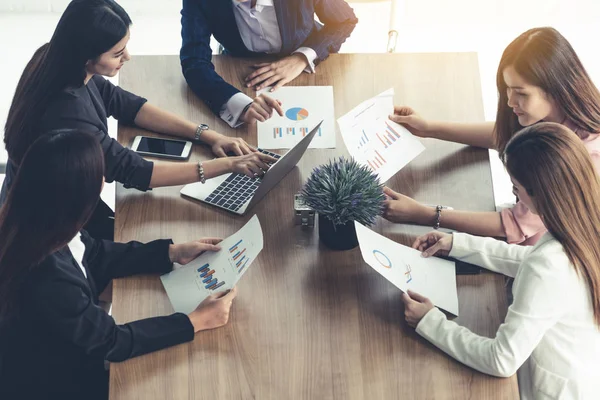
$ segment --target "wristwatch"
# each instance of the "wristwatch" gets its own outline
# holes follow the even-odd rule
[[[209,129],[209,126],[205,124],[200,124],[197,128],[196,130],[195,137],[194,136],[195,141],[199,141],[200,139],[200,137],[204,131]]]

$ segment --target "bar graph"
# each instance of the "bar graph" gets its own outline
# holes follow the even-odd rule
[[[411,272],[412,272],[411,267],[409,264],[406,264],[406,269],[405,276],[407,280],[406,282],[407,284],[412,281],[412,277]]]
[[[243,240],[239,240],[238,242],[229,249],[231,259],[234,264],[238,274],[242,272],[248,263],[251,258],[247,257],[246,250],[247,250],[243,242]]]
[[[354,141],[356,148],[361,154],[358,158],[365,163],[376,173],[388,165],[388,159],[395,163],[395,155],[402,153],[402,148],[397,145],[403,139],[398,128],[393,126],[386,117],[374,121],[370,124],[357,127],[358,138]]]
[[[205,289],[214,290],[224,285],[226,283],[223,281],[219,281],[215,274],[215,270],[211,268],[209,264],[207,263],[197,269],[198,277],[202,285]]]
[[[273,130],[273,139],[282,139],[291,136],[296,136],[297,132],[298,135],[303,137],[310,133],[310,129],[306,127],[302,127],[298,128],[294,127],[274,127]],[[316,135],[317,136],[322,136],[322,130],[320,127]]]
[[[364,129],[362,130],[362,134],[359,141],[358,148],[359,149],[360,149],[369,142],[369,138]]]

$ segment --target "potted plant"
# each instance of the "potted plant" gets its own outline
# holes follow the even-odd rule
[[[303,201],[319,214],[319,230],[320,240],[330,248],[338,250],[346,250],[354,248],[358,245],[354,224],[355,220],[366,226],[372,225],[381,213],[384,199],[383,187],[378,178],[368,167],[360,165],[353,159],[347,159],[341,157],[314,169],[302,190],[301,195]]]

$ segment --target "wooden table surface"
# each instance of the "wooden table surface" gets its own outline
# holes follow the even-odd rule
[[[293,224],[293,198],[314,167],[335,156],[348,155],[336,123],[337,149],[309,149],[297,167],[243,218],[180,196],[181,187],[161,188],[146,192],[117,188],[116,239],[120,241],[172,238],[176,243],[207,236],[228,237],[256,213],[264,230],[265,248],[238,285],[239,295],[234,303],[229,324],[220,329],[197,333],[195,341],[110,366],[110,399],[277,399],[518,399],[517,377],[502,379],[487,376],[458,363],[418,336],[404,321],[400,291],[363,262],[358,248],[343,252],[331,251],[319,244],[317,227],[307,230]],[[438,54],[352,54],[333,55],[318,67],[318,74],[302,74],[292,85],[331,85],[334,89],[336,119],[364,100],[394,87],[396,104],[408,104],[427,118],[468,122],[484,121],[477,57],[476,53],[442,53]],[[495,210],[487,151],[424,138],[425,151],[387,183],[391,187],[421,201],[477,211]],[[136,56],[121,72],[121,87],[145,97],[154,104],[232,136],[239,136],[256,146],[256,127],[244,127],[234,131],[218,118],[186,87],[177,56]],[[460,315],[455,321],[482,335],[493,337],[507,310],[503,277],[489,273],[457,277]],[[174,312],[157,276],[139,276],[115,281],[113,297],[113,316],[120,323]],[[215,68],[226,80],[239,87],[254,61],[214,56]],[[393,224],[381,219],[373,229],[401,243],[410,244],[415,235],[429,229]],[[134,135],[148,132],[120,126],[119,141],[129,145]],[[195,145],[191,161],[213,157],[207,148]]]

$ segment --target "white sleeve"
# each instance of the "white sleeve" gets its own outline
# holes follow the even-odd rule
[[[460,233],[453,233],[453,244],[449,256],[457,259],[463,261],[483,267],[491,271],[497,272],[511,277],[515,277],[521,263],[534,247],[508,244],[503,241]]]
[[[299,53],[303,54],[306,58],[307,60],[309,65],[304,69],[304,72],[309,73],[315,73],[315,65],[314,61],[316,60],[317,56],[316,52],[311,48],[307,47],[301,47],[292,53]]]
[[[475,334],[468,329],[448,320],[442,312],[435,308],[428,312],[417,325],[417,333],[457,360],[483,373],[501,377],[512,376],[527,359],[540,342],[546,331],[554,325],[568,310],[568,303],[563,296],[556,296],[564,287],[564,279],[571,279],[564,271],[571,267],[567,258],[558,256],[551,260],[538,254],[527,259],[523,264],[513,286],[514,302],[509,308],[505,321],[499,328],[494,338],[487,338]]]
[[[222,119],[233,128],[235,128],[243,124],[243,122],[239,122],[239,119],[245,107],[254,101],[251,98],[243,93],[239,92],[231,97],[225,104],[221,110],[220,115],[221,119]]]

